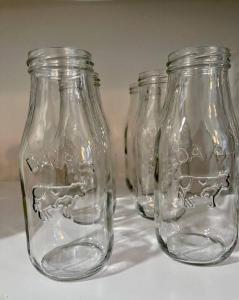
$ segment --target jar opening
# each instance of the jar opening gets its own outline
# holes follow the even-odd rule
[[[196,66],[204,65],[213,66],[213,65],[218,66],[230,68],[230,53],[229,49],[225,47],[209,46],[200,46],[198,47],[190,47],[175,51],[169,54],[168,59],[167,68],[167,72],[182,68]]]
[[[80,49],[68,47],[52,47],[50,48],[42,48],[29,51],[28,56],[27,64],[29,73],[35,70],[43,68],[68,69],[75,68],[81,68],[92,69],[93,67],[92,56],[90,52]]]
[[[138,82],[139,86],[148,85],[146,84],[163,83],[167,83],[167,76],[163,70],[159,69],[155,70],[146,71],[139,73],[139,75]]]

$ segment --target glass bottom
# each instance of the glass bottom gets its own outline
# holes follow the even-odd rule
[[[163,249],[169,256],[178,261],[189,264],[196,265],[211,265],[216,264],[224,260],[230,255],[234,248],[237,242],[237,238],[234,242],[231,247],[226,246],[221,240],[216,237],[201,234],[185,233],[180,234],[176,234],[167,239],[167,244],[165,244],[161,238],[162,237],[158,237],[160,243]]]
[[[152,220],[154,220],[154,208],[152,206],[146,205],[142,205],[137,202],[136,205],[136,209],[139,214],[140,215],[145,218]]]
[[[70,281],[77,280],[85,278],[94,274],[98,271],[104,266],[108,259],[111,253],[112,244],[106,256],[102,248],[95,244],[87,242],[74,241],[66,245],[58,247],[54,249],[49,252],[42,258],[40,267],[36,262],[32,262],[35,266],[40,272],[54,280],[63,281]]]

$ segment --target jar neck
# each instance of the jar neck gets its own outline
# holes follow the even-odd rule
[[[168,80],[169,82],[171,78],[189,78],[189,77],[193,78],[196,76],[202,76],[209,77],[216,74],[220,77],[224,77],[228,75],[228,68],[226,67],[219,67],[215,65],[209,65],[211,66],[205,65],[201,65],[203,66],[196,66],[180,68],[168,72]]]
[[[158,101],[162,102],[164,100],[165,96],[166,89],[167,85],[167,80],[166,82],[162,81],[158,82],[152,83],[145,85],[141,85],[139,88],[139,97],[142,101],[146,102],[151,101]],[[162,106],[161,103],[160,106]]]
[[[209,65],[204,65],[199,67],[196,66],[176,69],[171,72],[169,72],[168,79],[168,86],[170,86],[176,79],[178,84],[182,83],[179,80],[186,79],[193,81],[196,80],[198,85],[203,84],[208,80],[209,85],[211,80],[217,80],[219,81],[228,78],[228,68],[226,67],[219,67],[214,65],[208,66]]]
[[[50,116],[52,125],[58,121],[55,118],[59,109],[61,110],[60,117],[63,121],[63,115],[64,115],[70,112],[70,117],[75,119],[79,110],[82,110],[83,105],[85,110],[89,108],[90,102],[88,88],[87,90],[83,87],[87,85],[88,71],[83,71],[80,76],[74,77],[63,77],[60,79],[50,79],[44,76],[36,77],[34,73],[31,74],[31,94],[29,112],[29,117],[30,123],[34,115],[35,119],[39,118],[38,123],[44,123],[45,116]],[[48,125],[44,124],[43,127]]]
[[[69,119],[71,119],[74,123],[77,119],[78,110],[77,108],[79,103],[82,102],[81,92],[79,88],[79,82],[76,78],[70,82],[65,83],[65,81],[63,84],[60,89],[60,103],[61,101],[60,110],[60,119],[62,123],[67,122],[69,123]]]
[[[222,83],[227,86],[228,82],[228,70],[229,69],[215,66],[199,66],[201,67],[187,68],[182,68],[172,71],[174,72],[169,72],[168,90],[168,94],[173,94],[177,96],[180,94],[182,96],[189,91],[189,90],[193,92],[198,91],[200,95],[204,91],[208,93],[213,92],[213,89],[221,89]],[[186,97],[180,97],[181,101]],[[195,99],[195,96],[191,100]],[[203,96],[201,100],[203,102]],[[209,98],[205,98],[206,101]]]
[[[82,73],[87,72],[87,71],[92,73],[93,69],[91,65],[86,65],[85,62],[80,65],[82,66],[72,67],[51,67],[47,66],[41,67],[36,67],[30,71],[30,75],[37,77],[44,77],[49,79],[50,80],[62,80],[62,79],[66,80],[68,79],[80,77]]]
[[[193,118],[196,123],[204,122],[203,119],[210,123],[213,120],[220,118],[224,119],[227,114],[225,106],[229,96],[229,89],[227,77],[228,77],[228,72],[227,68],[219,68],[216,66],[206,66],[198,68],[188,68],[175,70],[169,74],[169,78],[165,102],[164,119],[174,110],[175,117],[180,119],[184,116],[188,116],[186,118],[192,119]]]
[[[60,91],[66,89],[70,90],[70,89],[74,90],[75,88],[80,89],[87,89],[92,88],[93,81],[92,80],[92,71],[86,68],[79,69],[72,72],[70,71],[66,73],[64,69],[63,73],[58,70],[53,70],[50,68],[40,68],[42,69],[37,71],[31,72],[31,93],[34,93],[34,90],[38,89],[43,84],[49,88],[52,86],[56,87],[57,86]]]

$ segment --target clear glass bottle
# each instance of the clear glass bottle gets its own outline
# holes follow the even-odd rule
[[[20,150],[20,173],[24,207],[28,250],[31,261],[38,270],[52,279],[61,280],[75,280],[89,276],[104,266],[110,255],[113,242],[112,220],[113,206],[111,187],[107,181],[108,175],[108,168],[106,167],[107,157],[98,136],[97,125],[89,96],[89,90],[92,84],[92,60],[91,55],[87,51],[71,48],[47,48],[30,51],[28,58],[28,69],[31,76],[31,92],[29,110]]]
[[[136,171],[137,184],[136,193],[136,208],[140,215],[150,219],[154,219],[154,182],[155,160],[155,154],[154,156],[156,136],[159,130],[161,114],[162,114],[165,95],[167,84],[167,78],[161,70],[154,70],[140,73],[139,78],[139,101],[141,104],[139,114],[137,120],[137,125],[135,143]]]
[[[99,74],[93,71],[92,76],[92,89],[90,89],[92,92],[91,97],[93,110],[95,115],[98,120],[99,125],[97,129],[99,130],[101,138],[100,139],[102,143],[106,156],[108,159],[107,163],[109,178],[107,179],[109,183],[109,185],[112,191],[113,207],[113,212],[115,212],[116,206],[116,192],[115,173],[113,161],[113,157],[111,139],[111,135],[110,128],[103,110],[102,105],[100,89],[100,81]]]
[[[94,95],[95,100],[97,101],[97,109],[100,110],[100,118],[102,118],[102,123],[103,123],[105,128],[104,131],[106,131],[109,136],[111,136],[110,128],[108,124],[108,122],[103,109],[102,104],[100,89],[100,80],[99,75],[97,72],[93,72],[92,76],[93,76]]]
[[[239,97],[239,50],[232,52],[231,61],[232,67],[230,70],[229,75],[231,91],[232,102],[233,104],[233,109],[235,113],[237,120],[238,124],[239,122],[239,105],[238,101]]]
[[[229,120],[225,101],[229,99],[224,85],[228,83],[222,80],[230,66],[230,53],[228,49],[210,46],[189,48],[174,52],[169,55],[168,64],[169,83],[166,101],[165,114],[156,148],[157,166],[155,174],[156,183],[155,194],[155,220],[157,237],[162,248],[168,255],[177,260],[185,263],[201,265],[215,264],[229,256],[236,244],[238,232],[237,207],[238,195],[237,187],[236,146],[234,133]]]
[[[238,169],[237,175],[239,175],[239,122],[238,124],[239,119],[237,116],[235,107],[233,104],[228,74],[228,70],[226,68],[221,74],[221,78],[223,90],[225,109],[227,116],[229,122],[233,133],[236,145],[236,161],[237,171]],[[239,185],[239,176],[237,176],[238,187]],[[239,207],[239,201],[238,203],[238,209]]]
[[[135,158],[134,143],[135,139],[136,127],[136,122],[140,105],[139,104],[138,83],[135,83],[131,84],[129,89],[130,97],[130,103],[127,120],[124,132],[124,142],[125,156],[125,160],[126,184],[130,191],[134,191],[135,193],[136,187],[136,179]]]

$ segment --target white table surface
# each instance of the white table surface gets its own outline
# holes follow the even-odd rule
[[[239,247],[237,247],[232,256],[220,265],[211,267],[199,267],[182,264],[174,261],[160,251],[154,232],[153,222],[144,219],[135,213],[132,196],[126,196],[119,198],[116,212],[114,229],[115,233],[115,242],[112,256],[107,267],[95,276],[83,281],[73,282],[56,282],[41,275],[31,264],[27,254],[26,247],[20,188],[18,183],[0,183],[0,300],[77,300],[116,300],[123,299],[128,300],[155,299],[178,300],[200,300],[239,300]]]

